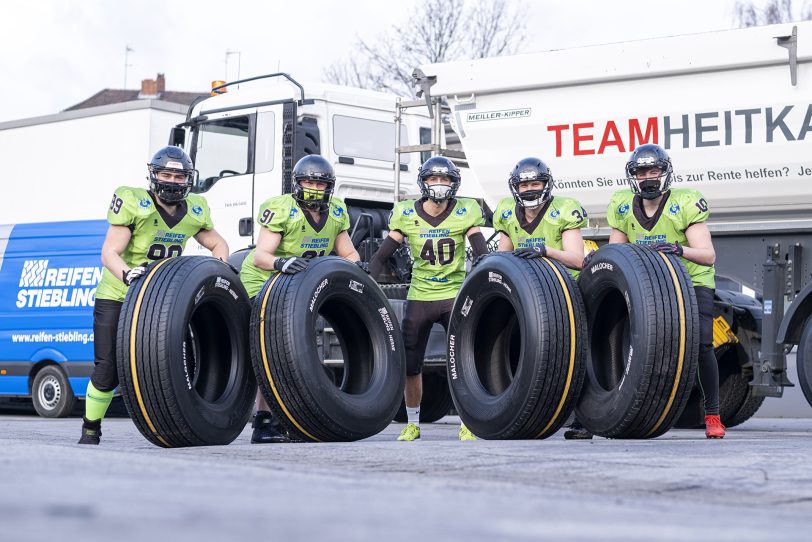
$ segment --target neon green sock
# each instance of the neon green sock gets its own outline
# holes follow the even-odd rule
[[[104,417],[113,397],[114,391],[100,391],[93,386],[92,382],[89,381],[86,394],[86,401],[85,418],[90,421],[101,421]]]

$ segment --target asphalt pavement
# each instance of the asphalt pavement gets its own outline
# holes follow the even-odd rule
[[[730,431],[723,441],[708,441],[701,430],[674,430],[653,441],[605,440],[565,441],[561,432],[544,441],[457,441],[458,419],[451,416],[423,428],[423,440],[411,443],[395,442],[402,425],[394,424],[373,438],[354,443],[251,445],[249,428],[230,446],[165,450],[149,444],[126,418],[105,420],[101,447],[76,446],[81,423],[79,419],[48,420],[31,416],[0,416],[0,541],[27,540],[231,540],[463,540],[467,542],[507,540],[809,540],[812,529],[812,419],[753,419]]]

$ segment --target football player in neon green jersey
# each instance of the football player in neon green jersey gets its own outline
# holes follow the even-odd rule
[[[465,277],[465,238],[469,240],[476,257],[488,252],[486,242],[479,228],[484,222],[481,208],[474,199],[455,197],[461,181],[459,169],[448,158],[437,156],[429,159],[421,167],[417,176],[422,199],[401,201],[394,206],[389,223],[390,233],[381,245],[369,265],[370,274],[375,278],[392,254],[407,238],[414,262],[411,281],[402,324],[406,353],[407,371],[405,399],[408,422],[398,440],[412,441],[420,438],[419,415],[422,396],[422,365],[431,327],[438,321],[447,331],[454,300]],[[460,430],[460,440],[472,440],[476,438],[463,425]]]
[[[538,158],[528,157],[519,161],[513,169],[508,181],[512,196],[503,198],[497,205],[493,220],[494,229],[501,233],[498,246],[498,251],[513,251],[515,255],[524,258],[548,257],[557,260],[569,268],[571,274],[576,278],[583,261],[583,240],[580,230],[588,225],[587,214],[579,202],[571,198],[552,195],[554,179],[548,166]]]
[[[107,218],[110,225],[102,249],[103,275],[96,292],[94,310],[94,347],[95,365],[87,390],[85,413],[80,444],[100,444],[101,422],[113,397],[113,391],[118,385],[115,353],[117,328],[120,311],[129,285],[145,273],[148,262],[181,255],[188,239],[193,237],[216,257],[226,261],[229,254],[227,243],[214,229],[207,203],[202,196],[189,193],[197,176],[190,157],[181,148],[169,146],[158,150],[148,165],[149,189],[121,186],[113,195]]]
[[[699,312],[700,334],[700,346],[698,378],[704,401],[707,438],[724,438],[725,430],[719,416],[719,381],[718,366],[713,349],[714,265],[716,256],[710,233],[706,224],[709,214],[708,203],[697,190],[670,188],[673,171],[671,160],[665,150],[657,145],[645,144],[634,150],[626,167],[626,173],[631,189],[616,192],[611,199],[607,213],[607,221],[612,228],[609,243],[632,242],[665,253],[680,256],[694,283]]]
[[[345,203],[332,195],[336,180],[332,165],[320,155],[308,155],[297,162],[292,171],[293,193],[270,198],[260,206],[257,219],[260,226],[256,248],[246,256],[240,273],[240,277],[250,297],[254,299],[269,278],[277,272],[294,274],[306,269],[311,258],[327,255],[334,251],[339,256],[358,263],[360,258],[347,231],[351,225]],[[252,443],[276,443],[289,441],[274,417],[262,393],[258,390],[257,397],[258,410],[253,422]]]

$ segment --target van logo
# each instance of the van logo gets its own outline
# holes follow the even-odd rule
[[[18,308],[47,307],[94,307],[96,287],[102,277],[102,269],[98,267],[79,267],[49,268],[49,260],[26,260],[23,265],[20,276],[16,305]]]

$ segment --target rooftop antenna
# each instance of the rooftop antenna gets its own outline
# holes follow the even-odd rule
[[[123,88],[126,89],[127,87],[127,76],[128,68],[133,65],[128,62],[129,53],[135,50],[127,44],[125,47],[124,75],[124,84]]]

